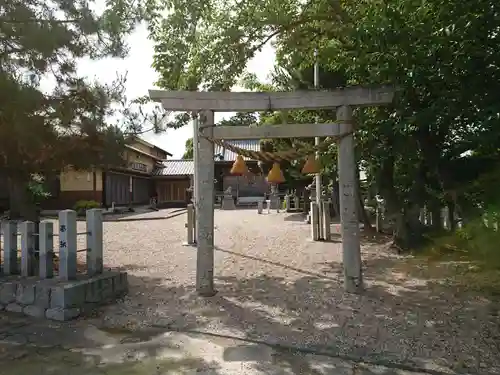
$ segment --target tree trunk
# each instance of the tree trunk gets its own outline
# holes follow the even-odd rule
[[[378,180],[381,194],[385,201],[386,213],[387,218],[393,222],[393,240],[395,245],[402,250],[409,250],[421,244],[423,239],[422,234],[422,227],[419,221],[419,214],[420,212],[418,203],[410,206],[405,206],[398,196],[394,183],[394,158],[387,158],[384,162],[381,169]]]
[[[420,210],[418,205],[414,205],[409,208],[402,210],[402,212],[396,215],[393,236],[394,234],[394,242],[398,247],[400,249],[405,251],[407,250],[414,249],[423,243],[423,227],[419,220],[419,212]]]
[[[98,198],[97,195],[97,174],[95,168],[92,169],[93,189],[93,197],[94,201],[98,202],[100,203]]]

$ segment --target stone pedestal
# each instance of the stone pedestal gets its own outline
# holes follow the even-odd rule
[[[271,195],[270,198],[270,209],[273,210],[279,210],[280,208],[280,199],[278,195]]]
[[[232,195],[224,195],[222,201],[221,209],[226,210],[233,210],[237,207],[235,207],[234,199]]]
[[[59,321],[66,321],[76,318],[82,314],[96,309],[98,305],[106,304],[120,298],[128,292],[128,286],[127,273],[120,271],[106,271],[101,274],[93,276],[80,275],[74,280],[63,280],[59,278],[43,279],[36,277],[5,276],[0,279],[0,311],[4,309],[11,312],[24,313],[25,315]]]

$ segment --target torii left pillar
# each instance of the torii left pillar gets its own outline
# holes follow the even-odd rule
[[[196,202],[196,226],[197,256],[196,289],[199,295],[207,297],[217,294],[214,287],[214,147],[213,143],[204,137],[198,137],[198,144],[193,146],[197,147],[197,162],[195,166]],[[214,123],[214,111],[202,111],[198,123],[198,128],[194,130],[198,133],[202,128],[204,135],[212,136]]]

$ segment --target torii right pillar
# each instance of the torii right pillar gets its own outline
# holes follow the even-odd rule
[[[352,115],[352,109],[348,106],[342,106],[337,108],[337,121],[340,127],[340,134],[349,133],[341,138],[338,143],[338,166],[340,207],[341,227],[343,258],[343,263],[345,290],[350,293],[357,293],[363,291],[362,265],[361,261],[360,234],[356,197],[356,171],[357,165],[355,160]]]

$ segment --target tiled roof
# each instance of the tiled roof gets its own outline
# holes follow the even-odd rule
[[[153,172],[154,176],[176,176],[194,175],[194,164],[193,160],[186,160],[182,159],[180,160],[167,160],[162,163],[163,167],[156,168]],[[260,140],[231,140],[225,142],[237,147],[247,150],[260,151]],[[236,160],[237,155],[233,152],[218,145],[215,145],[215,161],[227,161],[231,162]],[[223,155],[224,159],[218,159],[217,154]],[[245,161],[249,159],[245,157]]]
[[[194,175],[194,164],[193,160],[167,160],[162,163],[164,167],[155,169],[153,173],[154,176],[173,176]]]
[[[256,151],[261,151],[260,140],[256,139],[250,140],[229,140],[225,142],[239,148],[247,150]],[[235,161],[237,156],[235,153],[216,144],[215,147],[214,153],[216,157],[215,160],[228,161]],[[217,156],[218,154],[223,155],[223,159],[218,159]],[[243,159],[248,160],[246,157]]]

